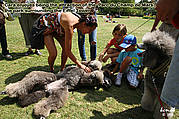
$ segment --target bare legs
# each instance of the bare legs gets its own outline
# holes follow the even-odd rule
[[[60,44],[62,48],[61,59],[61,69],[59,70],[63,71],[64,70],[67,59],[68,58],[65,52],[65,39],[64,38],[60,40],[59,38],[58,41]]]
[[[121,64],[119,72],[122,73],[124,73],[127,69],[128,68],[130,63],[132,62],[132,58],[128,56],[123,60],[123,62]]]
[[[54,69],[54,62],[56,58],[57,54],[57,50],[55,45],[54,40],[52,35],[45,35],[44,38],[44,42],[48,51],[49,54],[48,59],[48,63],[50,67],[50,71],[52,71],[53,73]]]
[[[106,62],[110,57],[113,64],[114,63],[115,63],[117,58],[120,53],[119,51],[114,48],[109,48],[107,52],[107,55],[103,58],[103,62]]]
[[[50,71],[53,72],[54,70],[54,63],[57,56],[57,51],[54,40],[52,35],[45,35],[44,38],[44,42],[48,51],[49,55],[48,59],[48,63],[50,67]],[[60,68],[61,72],[65,67],[66,62],[68,57],[67,56],[65,52],[65,39],[63,38],[56,37],[56,38],[60,44],[62,48],[61,59],[61,70]]]

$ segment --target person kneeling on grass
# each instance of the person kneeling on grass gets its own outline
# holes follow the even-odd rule
[[[102,52],[100,53],[99,60],[100,61],[106,62],[110,57],[113,65],[115,63],[117,58],[120,53],[124,48],[123,48],[119,46],[122,42],[123,44],[124,37],[126,36],[127,30],[126,26],[123,24],[118,24],[118,26],[117,24],[113,30],[112,35],[113,35],[113,39],[110,40]],[[110,48],[113,44],[115,48]],[[108,53],[107,54],[107,55],[104,54]]]
[[[117,63],[115,67],[111,73],[112,73],[113,75],[118,68],[120,64],[120,68],[116,78],[115,83],[116,86],[120,86],[121,84],[121,80],[124,73],[128,74],[127,75],[127,79],[131,88],[137,88],[139,84],[139,79],[142,79],[144,77],[143,74],[142,57],[141,58],[142,51],[140,49],[136,48],[136,37],[132,35],[128,34],[124,39],[123,43],[118,46],[125,48],[124,49],[126,50],[122,50],[118,57],[116,61]],[[140,68],[140,73],[139,71]]]

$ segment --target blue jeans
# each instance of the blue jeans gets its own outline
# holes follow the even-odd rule
[[[2,54],[5,55],[9,54],[9,51],[7,49],[7,45],[6,34],[5,25],[4,24],[0,24],[0,39],[2,51]]]
[[[164,84],[161,95],[161,100],[170,106],[179,109],[179,78],[178,80],[179,74],[179,37],[178,40],[177,40],[175,49],[174,54],[172,58],[172,59],[168,73],[165,81]]]
[[[97,51],[97,27],[93,32],[89,34],[89,38],[90,48],[90,56],[91,60],[95,60],[96,59]],[[82,61],[86,61],[87,60],[86,56],[85,47],[85,35],[82,34],[81,31],[78,30],[78,44],[80,55],[82,59]],[[96,44],[93,43],[94,41],[95,43]]]

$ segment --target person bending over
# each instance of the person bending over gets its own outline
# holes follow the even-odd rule
[[[97,27],[97,20],[95,16],[93,15],[88,15],[81,17],[78,15],[68,12],[58,12],[54,13],[48,13],[43,15],[35,22],[36,26],[31,30],[33,31],[31,35],[32,39],[32,44],[35,44],[35,42],[38,42],[39,38],[40,37],[36,37],[40,35],[42,38],[43,36],[44,43],[47,49],[49,54],[48,61],[50,67],[50,71],[53,72],[54,70],[54,64],[57,54],[57,50],[54,41],[54,39],[55,37],[60,44],[62,48],[61,61],[61,69],[62,71],[65,67],[66,62],[68,57],[78,66],[83,69],[87,72],[90,72],[90,69],[84,65],[79,62],[74,55],[71,50],[72,43],[73,29],[76,28],[80,30],[83,34],[90,33]],[[36,32],[34,31],[38,29],[38,30],[41,29],[41,31],[40,32]]]

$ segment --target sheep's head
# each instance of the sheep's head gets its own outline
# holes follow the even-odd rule
[[[94,61],[84,61],[81,63],[89,67],[92,71],[97,70],[101,70],[102,66],[101,62],[96,60],[92,60]]]
[[[142,40],[143,42],[142,46],[145,51],[144,50],[143,57],[143,62],[144,66],[149,67],[155,67],[157,63],[162,61],[167,58],[171,57],[173,54],[174,49],[175,45],[175,40],[166,33],[164,32],[162,32],[158,30],[155,30],[157,31],[147,33],[144,35]]]
[[[143,53],[143,65],[146,67],[151,67],[151,68],[156,66],[157,62],[161,59],[159,58],[162,58],[160,52],[161,54],[161,50],[160,50],[155,47],[152,46],[154,45],[148,44],[144,44],[144,47],[145,51]]]

